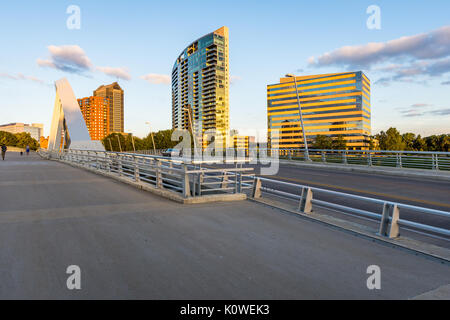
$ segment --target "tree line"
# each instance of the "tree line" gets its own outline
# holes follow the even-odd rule
[[[407,151],[438,151],[449,152],[450,148],[450,134],[433,135],[425,137],[408,132],[402,134],[395,128],[391,127],[387,131],[383,131],[370,137],[369,146],[369,150],[384,150]],[[328,136],[322,135],[318,135],[311,145],[311,148],[316,149],[339,150],[343,150],[347,149],[346,140],[340,135],[334,139]]]
[[[421,137],[421,134],[417,135],[409,132],[401,134],[396,128],[391,127],[386,132],[382,131],[373,137],[378,140],[379,149],[384,150],[420,151],[438,151],[449,152],[450,148],[450,134],[433,135],[425,137]]]
[[[123,151],[123,152],[136,150],[144,150],[163,149],[172,148],[176,146],[179,142],[171,140],[173,129],[168,129],[166,130],[162,130],[153,133],[153,140],[152,137],[152,133],[149,133],[146,137],[142,138],[135,137],[130,134],[128,135],[124,135],[120,133],[113,133],[105,137],[102,141],[104,146],[107,151]]]
[[[402,134],[395,128],[391,127],[387,131],[383,131],[370,137],[369,145],[369,149],[374,150],[431,151],[440,151],[449,152],[450,148],[450,134],[433,135],[425,137],[408,132]],[[132,135],[125,135],[118,133],[113,133],[101,140],[107,151],[118,151],[149,150],[153,150],[153,141],[150,133],[144,138],[133,137]],[[346,141],[341,134],[336,139],[325,135],[318,135],[310,146],[314,149],[343,150],[347,149]],[[155,149],[162,149],[173,148],[179,143],[171,140],[173,129],[163,130],[153,133],[155,145]],[[133,146],[133,138],[134,140],[134,149]]]
[[[31,137],[30,133],[23,132],[14,134],[9,132],[1,131],[0,132],[0,145],[5,144],[6,146],[22,148],[26,148],[26,146],[29,146],[31,150],[37,150],[40,146],[39,142],[35,139]]]

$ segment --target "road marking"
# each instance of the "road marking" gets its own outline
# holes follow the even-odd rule
[[[349,191],[361,194],[368,194],[383,197],[391,198],[420,203],[437,206],[446,207],[450,208],[450,204],[448,204],[432,201],[427,200],[415,199],[404,196],[395,195],[382,193],[378,192],[364,190],[353,188],[320,183],[312,181],[278,176],[262,176],[260,177],[273,178],[277,178],[280,180],[284,180],[302,183],[303,184],[311,184],[316,185],[327,188],[333,188],[335,189]]]

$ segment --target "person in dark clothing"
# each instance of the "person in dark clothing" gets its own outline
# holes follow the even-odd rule
[[[2,159],[5,160],[5,156],[6,154],[7,148],[5,144],[2,144],[1,147],[1,151]]]
[[[26,148],[26,152],[28,157],[30,150],[30,148],[27,144]]]

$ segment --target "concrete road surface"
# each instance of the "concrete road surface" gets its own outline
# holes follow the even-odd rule
[[[435,295],[450,282],[450,266],[374,242],[248,201],[197,205],[182,205],[101,176],[52,161],[41,160],[36,154],[27,158],[9,153],[5,162],[0,161],[0,299],[18,298],[95,299],[103,298],[174,299],[325,299],[333,298],[352,299],[406,299],[429,293]],[[66,269],[70,264],[81,267],[81,290],[68,290]],[[366,272],[369,265],[378,265],[381,270],[381,289],[368,290],[366,283],[369,276]]]

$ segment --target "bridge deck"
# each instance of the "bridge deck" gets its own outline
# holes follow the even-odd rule
[[[29,157],[8,153],[6,162],[0,161],[0,279],[0,298],[122,298],[249,299],[284,298],[289,299],[324,298],[411,298],[450,283],[450,268],[446,265],[373,242],[251,202],[192,205],[181,205],[100,176],[56,162],[41,160],[36,154]],[[66,287],[66,268],[70,265],[79,265],[82,271],[81,290],[69,291]],[[381,269],[381,290],[368,290],[366,268],[370,265],[378,265]]]

